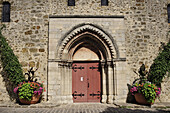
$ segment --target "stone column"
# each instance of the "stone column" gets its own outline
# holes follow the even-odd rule
[[[68,61],[67,64],[67,71],[68,77],[67,75],[68,79],[67,78],[68,81],[68,85],[67,83],[68,87],[68,93],[67,97],[68,103],[73,103],[72,94],[72,61]]]
[[[112,61],[108,61],[107,63],[108,67],[108,80],[109,84],[108,82],[109,87],[108,85],[109,89],[108,102],[109,103],[113,103],[114,97],[113,93],[114,95],[114,83],[113,85],[114,81],[114,77],[112,76],[114,76],[113,69],[113,62]]]
[[[105,66],[105,62],[101,62],[102,70],[102,92],[103,90],[102,95],[102,103],[106,103],[107,102],[107,98],[106,85],[106,77]]]
[[[113,64],[113,68],[114,72],[113,70],[114,76],[113,80],[114,78],[113,83],[113,90],[114,88],[113,93],[116,97],[117,93],[117,79],[116,68],[115,70],[116,66],[116,63]]]
[[[62,86],[63,96],[62,94],[63,98],[63,103],[72,103],[73,102],[72,97],[72,75],[71,71],[72,73],[71,67],[71,63],[66,61],[63,61],[65,62],[61,62],[63,63],[62,76]]]
[[[64,94],[64,89],[65,85],[64,87],[64,81],[65,77],[63,76],[64,68],[63,62],[59,62],[59,67],[61,79],[60,88],[61,92],[61,96],[65,95]]]
[[[69,95],[69,66],[67,62],[64,62],[64,69],[63,76],[65,76],[64,83],[65,87],[64,88],[64,95],[67,96]]]

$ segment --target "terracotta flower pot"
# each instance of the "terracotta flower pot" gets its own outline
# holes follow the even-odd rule
[[[138,104],[148,105],[152,105],[154,103],[150,102],[147,102],[147,101],[144,96],[144,95],[140,93],[136,93],[135,96],[136,102],[140,103]]]
[[[22,104],[36,104],[39,100],[41,96],[42,95],[33,95],[32,99],[30,100],[32,101],[29,101],[25,99],[19,99]]]

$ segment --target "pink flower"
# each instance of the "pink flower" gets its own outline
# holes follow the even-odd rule
[[[158,88],[159,91],[161,91],[161,88]]]
[[[37,91],[34,91],[34,94],[37,94]]]
[[[158,96],[162,93],[161,92],[160,90],[156,92],[157,97]]]
[[[38,89],[41,91],[44,89],[41,87]]]
[[[13,91],[15,92],[13,93],[17,93],[18,89],[18,87],[17,87],[16,88],[15,87]]]
[[[38,91],[38,95],[41,95],[42,91]]]
[[[132,90],[137,91],[137,88],[135,87],[132,88],[134,89]]]

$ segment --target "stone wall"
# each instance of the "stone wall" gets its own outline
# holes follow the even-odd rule
[[[160,101],[163,102],[169,102],[170,98],[170,92],[169,94],[170,90],[170,84],[169,86],[170,82],[170,77],[169,79],[167,75],[163,80],[162,84],[161,82],[162,90],[160,97]]]
[[[48,31],[48,16],[46,15],[49,11],[47,8],[48,4],[44,1],[43,0],[41,4],[40,1],[33,1],[31,2],[26,0],[22,1],[18,0],[8,0],[11,4],[11,18],[10,22],[2,22],[4,23],[1,23],[6,25],[6,29],[3,29],[2,34],[6,37],[9,44],[12,48],[14,52],[18,57],[21,64],[23,68],[24,74],[30,68],[28,67],[33,67],[38,68],[37,72],[34,74],[39,77],[37,77],[39,82],[45,81],[44,82],[46,88],[47,90],[47,51]],[[46,91],[44,94],[44,98],[46,101]]]
[[[7,39],[14,52],[18,57],[25,73],[29,66],[39,68],[36,74],[39,78],[39,82],[43,81],[45,82],[45,86],[47,89],[47,71],[48,49],[48,40],[49,16],[64,15],[98,15],[107,16],[113,15],[124,16],[126,30],[125,34],[126,48],[127,72],[128,81],[127,83],[131,84],[133,80],[138,76],[132,71],[138,70],[142,63],[146,64],[148,69],[151,64],[158,54],[160,45],[161,46],[160,42],[164,42],[166,43],[169,39],[168,31],[167,10],[167,6],[170,2],[170,0],[109,0],[109,6],[100,6],[100,0],[76,0],[76,6],[67,6],[67,0],[5,0],[1,0],[0,3],[3,1],[9,1],[11,4],[11,22],[7,23],[0,23],[6,25],[6,29],[3,30],[3,34]],[[167,92],[162,94],[162,97],[167,97],[170,92],[167,89]],[[168,82],[165,82],[163,86],[167,88],[169,84]],[[163,99],[163,101],[170,101],[170,99]],[[0,16],[2,10],[0,4]],[[1,89],[5,86],[0,85]],[[46,92],[44,98],[46,101]],[[4,97],[0,95],[0,99]]]
[[[0,79],[0,103],[9,102],[10,102],[10,97],[8,92],[6,91],[8,91],[6,87],[7,85],[5,81],[5,78],[1,75],[4,75],[2,73],[2,69],[3,69],[0,63],[0,73],[1,71],[0,76],[1,74]]]

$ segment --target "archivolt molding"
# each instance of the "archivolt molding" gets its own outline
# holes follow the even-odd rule
[[[57,49],[58,47],[57,55],[58,55],[57,57],[61,59],[62,59],[62,55],[64,50],[66,46],[69,42],[72,39],[76,36],[85,31],[89,30],[97,34],[101,39],[102,41],[103,39],[103,44],[104,42],[107,46],[107,48],[109,48],[111,56],[111,58],[115,58],[119,59],[119,53],[118,48],[114,40],[111,35],[110,35],[103,30],[99,26],[91,24],[83,24],[76,26],[72,29],[62,38],[61,39],[58,44]]]

